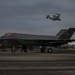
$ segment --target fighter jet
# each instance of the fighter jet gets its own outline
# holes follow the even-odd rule
[[[39,35],[27,34],[13,33],[7,33],[0,37],[0,44],[4,47],[2,48],[6,47],[4,48],[9,48],[10,46],[10,48],[13,53],[17,50],[18,50],[18,46],[26,46],[26,47],[30,46],[34,47],[35,46],[41,46],[40,51],[44,53],[47,49],[48,54],[49,53],[50,53],[53,51],[52,47],[57,46],[64,45],[62,44],[67,44],[69,42],[75,41],[75,39],[70,39],[74,32],[75,32],[75,28],[71,28],[67,29],[63,29],[58,32],[55,36],[52,36],[48,35],[50,36],[44,35]],[[27,49],[25,49],[25,52],[27,52]]]
[[[46,18],[49,19],[53,20],[54,21],[61,21],[60,16],[60,14],[54,13],[53,17],[50,17],[50,15],[47,15]]]

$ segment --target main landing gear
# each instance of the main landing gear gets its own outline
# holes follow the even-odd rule
[[[15,53],[17,49],[17,47],[16,46],[12,46],[11,51],[13,53]]]
[[[53,51],[51,47],[48,47],[42,46],[40,50],[41,50],[41,53],[43,53],[47,50],[48,53],[52,53]]]

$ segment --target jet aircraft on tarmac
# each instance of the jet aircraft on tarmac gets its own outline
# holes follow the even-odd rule
[[[75,39],[70,39],[74,32],[75,32],[75,28],[70,28],[68,29],[62,29],[55,35],[57,36],[53,36],[39,35],[26,34],[14,33],[7,33],[4,35],[0,37],[0,44],[6,48],[6,47],[10,47],[12,52],[14,53],[17,49],[19,45],[23,46],[27,46],[25,47],[30,46],[41,46],[41,50],[40,48],[41,52],[45,52],[46,49],[48,53],[50,53],[54,50],[50,47],[59,46],[65,44],[67,44],[69,42],[75,41]],[[48,49],[45,48],[48,46]],[[27,52],[27,48],[26,51],[24,52]]]
[[[61,21],[60,16],[60,14],[54,13],[55,15],[52,16],[54,17],[50,17],[50,15],[47,15],[46,17],[48,20],[48,18],[54,21]]]

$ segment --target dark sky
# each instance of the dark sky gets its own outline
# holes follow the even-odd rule
[[[64,28],[67,29],[71,27],[75,27],[75,0],[0,0],[0,35],[10,32],[23,33],[33,34],[48,35],[55,35],[59,30]],[[54,13],[61,13],[61,17],[60,15],[61,21],[54,21],[47,19],[46,20],[46,15],[49,14],[51,16],[53,16]]]

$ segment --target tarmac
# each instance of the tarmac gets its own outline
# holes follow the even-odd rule
[[[15,74],[22,75],[26,75],[24,74],[29,75],[39,75],[37,74],[42,75],[51,75],[49,74],[54,75],[61,75],[59,74],[64,75],[75,75],[75,50],[71,50],[59,49],[54,49],[53,53],[49,53],[45,52],[46,53],[41,53],[40,50],[36,49],[37,50],[29,51],[29,49],[27,53],[21,53],[20,50],[16,51],[16,53],[11,53],[11,51],[9,50],[4,51],[0,51],[0,75],[17,75]]]

